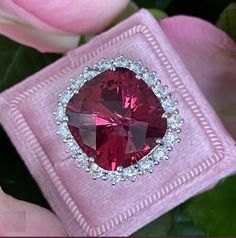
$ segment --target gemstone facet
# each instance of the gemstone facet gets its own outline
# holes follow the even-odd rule
[[[68,118],[68,126],[72,135],[81,148],[88,156],[92,156],[95,160],[96,164],[106,170],[113,171],[120,166],[124,168],[136,163],[146,155],[156,146],[156,139],[164,137],[167,127],[167,120],[162,117],[164,110],[158,99],[149,86],[142,80],[138,80],[135,73],[128,69],[118,67],[115,71],[107,70],[88,81],[80,89],[79,93],[74,95],[67,104],[66,111],[66,115]]]
[[[58,106],[54,114],[57,122],[58,128],[57,134],[61,136],[66,146],[66,151],[72,155],[76,162],[77,166],[84,169],[91,174],[94,179],[100,178],[104,180],[109,180],[114,184],[120,181],[130,180],[135,181],[136,177],[146,172],[153,172],[154,166],[158,164],[160,160],[168,158],[170,152],[177,142],[180,142],[179,135],[181,126],[183,122],[177,109],[177,104],[167,91],[168,87],[161,84],[161,80],[157,78],[156,73],[151,71],[139,61],[133,61],[122,56],[112,59],[103,59],[99,62],[91,67],[86,67],[84,71],[77,77],[71,79],[70,86],[59,95],[59,99]]]

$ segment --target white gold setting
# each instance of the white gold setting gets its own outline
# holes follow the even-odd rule
[[[114,184],[121,181],[135,181],[138,175],[142,175],[147,172],[151,172],[152,173],[161,160],[166,160],[169,158],[169,154],[175,145],[180,142],[179,134],[181,130],[180,128],[184,120],[180,116],[177,107],[177,103],[168,92],[168,88],[166,85],[162,85],[155,72],[152,72],[139,61],[130,60],[122,56],[120,56],[114,59],[101,59],[99,63],[95,64],[91,67],[86,67],[84,71],[78,76],[70,80],[70,84],[59,96],[59,101],[56,110],[53,114],[55,115],[57,126],[57,134],[61,136],[65,145],[66,150],[75,160],[77,166],[83,169],[91,174],[93,179],[97,179],[110,180]],[[165,112],[163,115],[167,120],[167,131],[162,139],[157,139],[157,146],[153,148],[150,152],[135,164],[125,168],[118,167],[116,171],[112,171],[106,170],[100,167],[95,163],[93,158],[86,155],[74,139],[67,125],[66,106],[75,93],[77,94],[86,81],[90,80],[99,74],[107,70],[114,70],[118,67],[121,67],[129,69],[135,73],[137,79],[142,79],[153,91],[159,100]]]

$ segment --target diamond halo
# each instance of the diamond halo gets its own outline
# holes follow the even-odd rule
[[[55,113],[54,113],[57,125],[57,134],[61,136],[65,145],[66,150],[75,160],[76,165],[92,175],[92,179],[97,179],[110,180],[114,184],[121,181],[126,181],[126,180],[134,182],[138,175],[142,175],[147,172],[153,172],[156,165],[162,160],[167,160],[173,147],[176,144],[180,142],[179,134],[181,130],[180,130],[183,120],[180,116],[177,107],[177,103],[168,92],[168,88],[166,85],[162,85],[155,72],[152,72],[139,61],[135,61],[128,59],[123,56],[120,56],[114,59],[101,59],[99,63],[95,64],[91,67],[86,67],[82,73],[75,78],[71,79],[70,85],[59,95],[59,101]],[[160,102],[165,112],[162,116],[167,119],[167,129],[163,139],[157,139],[157,145],[146,155],[135,164],[125,168],[119,167],[114,171],[107,170],[99,166],[94,162],[94,158],[86,155],[74,139],[68,127],[67,123],[68,119],[66,115],[66,107],[71,98],[78,93],[81,87],[88,81],[107,70],[115,70],[119,67],[129,69],[135,73],[137,79],[142,79],[152,90]]]

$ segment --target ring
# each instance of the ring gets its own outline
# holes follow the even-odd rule
[[[138,175],[142,175],[147,172],[153,172],[155,167],[161,160],[165,160],[169,158],[169,154],[175,145],[180,142],[180,134],[183,121],[177,108],[177,101],[173,99],[168,91],[168,87],[162,83],[155,72],[151,71],[143,65],[141,61],[135,61],[122,56],[112,59],[102,59],[91,67],[86,67],[82,73],[76,77],[71,79],[68,87],[59,95],[59,99],[56,110],[54,113],[57,125],[57,134],[61,136],[65,145],[66,150],[75,160],[77,166],[83,169],[91,174],[93,179],[99,179],[108,180],[115,184],[121,181],[135,181]]]

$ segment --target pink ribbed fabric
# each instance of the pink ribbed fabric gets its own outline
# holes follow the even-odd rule
[[[229,135],[205,98],[164,34],[155,19],[146,10],[142,10],[107,32],[96,37],[86,45],[70,52],[63,58],[0,95],[0,108],[5,112],[0,114],[0,120],[33,176],[35,178],[52,208],[62,221],[69,235],[84,236],[122,236],[129,235],[154,219],[198,193],[212,186],[220,179],[236,171],[236,152],[233,139]],[[182,128],[181,138],[182,142],[172,151],[170,160],[161,162],[154,173],[139,177],[135,183],[127,182],[113,186],[108,182],[92,180],[90,175],[75,166],[74,162],[64,151],[64,146],[60,138],[55,135],[56,129],[54,118],[52,114],[57,105],[58,95],[68,84],[69,78],[80,73],[85,66],[90,66],[103,58],[116,57],[122,55],[135,60],[142,60],[143,64],[156,71],[163,83],[168,85],[173,97],[179,102],[178,107],[185,122]]]

